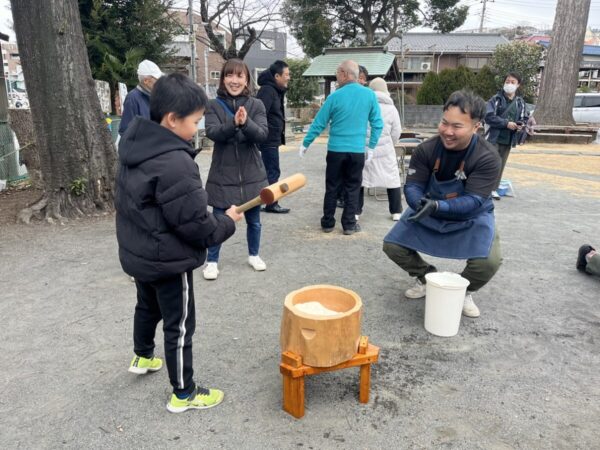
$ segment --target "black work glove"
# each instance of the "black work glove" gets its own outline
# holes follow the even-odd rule
[[[416,211],[414,215],[409,218],[408,217],[408,221],[413,222],[418,222],[423,218],[428,216],[437,211],[438,205],[437,201],[426,198],[422,198],[420,201],[420,206]]]

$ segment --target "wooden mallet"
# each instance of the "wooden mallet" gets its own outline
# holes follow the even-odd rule
[[[269,205],[277,201],[281,198],[290,194],[298,190],[304,186],[306,182],[306,178],[302,173],[297,173],[266,187],[261,190],[260,195],[241,205],[236,208],[237,213],[242,213],[261,204]]]

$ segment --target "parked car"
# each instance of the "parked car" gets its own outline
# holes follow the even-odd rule
[[[574,100],[573,112],[573,116],[576,122],[600,123],[600,93],[577,93]]]
[[[591,123],[600,124],[600,93],[576,93],[574,100],[573,111],[573,116],[576,123]],[[535,116],[534,112],[535,108],[534,104],[527,103],[526,106],[528,114]]]

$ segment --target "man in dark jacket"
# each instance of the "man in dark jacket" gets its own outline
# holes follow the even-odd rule
[[[139,83],[136,88],[129,92],[126,97],[123,105],[122,112],[121,121],[119,125],[119,135],[122,136],[126,130],[130,122],[137,116],[150,119],[150,94],[156,81],[163,75],[161,71],[157,65],[151,61],[147,60],[143,60],[139,65],[137,71]]]
[[[279,146],[285,143],[285,127],[284,98],[290,78],[289,68],[287,64],[281,60],[277,60],[266,70],[261,73],[258,79],[258,83],[260,87],[256,97],[264,103],[266,111],[269,130],[268,139],[260,145],[261,155],[267,172],[267,176],[269,184],[276,183],[279,179],[280,175],[279,152]],[[276,202],[265,207],[263,211],[273,213],[288,213],[290,208],[283,208]]]
[[[528,120],[525,101],[517,95],[517,91],[520,86],[521,80],[521,76],[514,72],[510,72],[505,76],[503,88],[487,102],[485,120],[486,125],[489,127],[486,136],[487,141],[495,145],[502,161],[501,168],[495,188],[492,192],[492,197],[498,201],[500,198],[497,189],[502,178],[503,173],[511,148],[516,146],[519,133],[526,124]]]

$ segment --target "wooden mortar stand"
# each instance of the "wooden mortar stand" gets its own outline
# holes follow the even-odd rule
[[[360,366],[360,376],[359,399],[360,403],[368,403],[369,399],[371,364],[378,362],[379,351],[379,347],[369,344],[367,336],[361,336],[359,343],[358,351],[350,360],[331,367],[314,367],[302,364],[302,357],[292,352],[288,351],[283,352],[280,365],[280,372],[283,377],[283,409],[296,418],[302,418],[305,412],[304,405],[305,401],[304,376],[339,370],[347,368]]]

